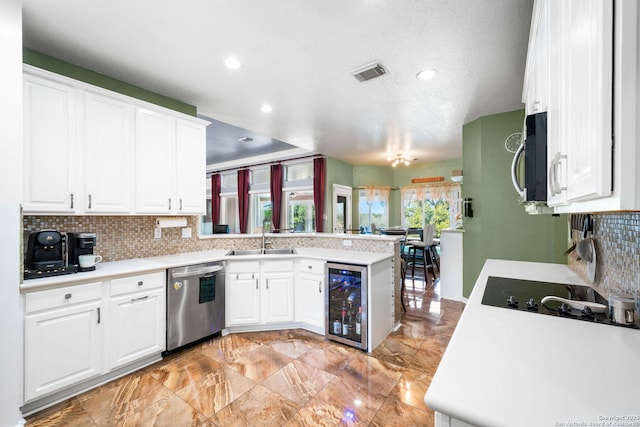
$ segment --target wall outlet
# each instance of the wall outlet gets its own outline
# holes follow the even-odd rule
[[[182,238],[191,238],[192,236],[192,229],[189,227],[184,227],[186,228],[182,228],[181,231]]]
[[[352,240],[343,240],[343,246],[350,247],[352,246]]]
[[[161,239],[162,237],[162,229],[159,227],[155,227],[154,230],[154,239]]]

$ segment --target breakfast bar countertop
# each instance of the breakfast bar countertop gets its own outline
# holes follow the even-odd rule
[[[544,427],[576,425],[601,425],[640,426],[640,400],[638,396],[640,377],[638,362],[640,355],[640,330],[559,317],[542,315],[481,304],[488,276],[579,285],[588,284],[565,265],[514,261],[487,260],[477,280],[468,302],[424,398],[427,405],[446,420],[451,417],[474,426],[521,426]]]

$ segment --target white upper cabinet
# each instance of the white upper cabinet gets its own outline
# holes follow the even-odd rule
[[[525,79],[523,89],[523,102],[525,105],[526,114],[531,114],[548,111],[549,83],[549,63],[548,59],[549,41],[549,30],[548,26],[549,14],[549,8],[548,1],[537,1],[533,13],[532,21],[525,73]]]
[[[206,121],[26,65],[24,80],[24,152],[25,172],[23,205],[25,214],[162,214],[204,214],[206,210]]]
[[[86,91],[83,98],[84,102],[84,146],[83,161],[79,164],[84,170],[84,195],[82,204],[86,213],[121,213],[126,214],[131,212],[132,186],[131,172],[132,144],[132,128],[133,108],[130,104],[114,98],[93,92]]]
[[[566,105],[566,199],[570,202],[604,197],[611,194],[612,109],[613,63],[613,2],[606,0],[573,0],[566,2],[565,16],[567,44],[566,55]],[[557,180],[562,182],[562,176]]]
[[[206,182],[204,178],[206,174],[206,131],[202,124],[181,120],[177,120],[176,125],[175,169],[176,177],[176,214],[202,214],[206,212],[206,197],[202,197],[206,192]]]
[[[78,163],[76,156],[77,119],[76,102],[76,92],[73,87],[62,83],[50,81],[36,76],[24,75],[24,190],[23,207],[25,212],[71,214],[77,212],[78,202],[78,188],[76,174]]]
[[[552,206],[560,206],[577,201],[606,197],[611,194],[612,103],[613,67],[613,8],[611,2],[600,0],[570,0],[559,2],[552,1],[538,2],[535,7],[546,9],[546,29],[548,33],[549,93],[548,118],[548,203]]]
[[[638,132],[638,6],[635,0],[619,0],[615,2],[603,0],[574,0],[560,1],[540,0],[535,2],[523,96],[527,115],[543,110],[536,110],[536,82],[546,82],[548,131],[548,203],[557,213],[640,210],[640,152],[637,148]],[[541,44],[537,31],[546,32],[547,77],[533,78],[542,71],[534,66],[535,48]]]
[[[174,175],[172,165],[174,161],[173,152],[174,145],[175,123],[171,116],[143,108],[136,108],[135,119],[135,153],[136,159],[135,166],[136,188],[136,212],[147,214],[169,214],[175,209],[174,190]]]

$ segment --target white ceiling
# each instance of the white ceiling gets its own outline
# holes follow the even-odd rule
[[[423,163],[462,157],[462,125],[481,116],[522,108],[521,93],[533,0],[188,0],[174,1],[142,0],[23,0],[24,46],[196,106],[200,114],[309,150],[319,152],[353,164],[386,165],[388,155],[403,152]],[[377,60],[389,73],[374,80],[361,83],[352,76],[352,70]],[[437,68],[437,77],[423,83],[414,77],[422,68]],[[231,54],[243,63],[239,70],[228,70],[222,63]],[[274,106],[270,115],[259,111],[264,102]]]

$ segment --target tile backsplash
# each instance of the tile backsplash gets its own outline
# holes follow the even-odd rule
[[[640,291],[640,212],[620,212],[618,213],[602,213],[592,214],[594,221],[593,237],[595,242],[597,263],[594,284],[600,291],[605,296],[612,292],[618,292],[632,295]],[[568,266],[588,281],[586,262],[582,261],[577,261],[575,251],[569,258]],[[580,232],[573,231],[574,241],[580,237]]]

